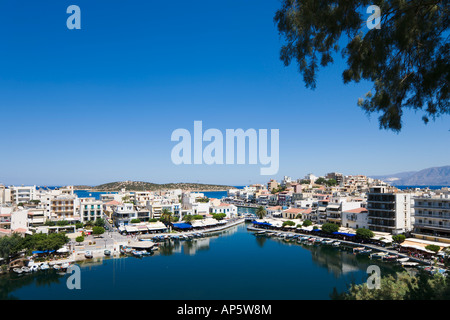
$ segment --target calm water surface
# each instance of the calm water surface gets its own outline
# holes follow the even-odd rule
[[[371,264],[377,263],[381,266],[382,276],[399,270],[394,264],[375,262],[366,257],[354,255],[349,251],[324,245],[309,246],[285,242],[271,238],[257,237],[246,230],[247,225],[243,224],[220,233],[215,236],[186,242],[171,242],[161,247],[160,251],[151,256],[140,258],[133,257],[114,259],[107,259],[81,264],[81,290],[69,290],[65,284],[69,275],[58,275],[54,270],[22,275],[10,274],[0,277],[0,299],[165,299],[180,300],[203,299],[281,299],[285,300],[300,299],[328,299],[335,286],[340,293],[352,282],[361,283],[366,281],[368,276],[366,269]]]

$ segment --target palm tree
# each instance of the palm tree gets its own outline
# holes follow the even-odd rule
[[[165,207],[162,211],[160,219],[162,221],[168,225],[169,225],[169,228],[173,220],[172,212],[171,212],[166,208]]]
[[[266,215],[267,213],[264,207],[263,206],[259,206],[256,211],[256,215],[259,219],[263,219]]]
[[[186,221],[184,222],[189,223],[193,221],[194,220],[192,215],[191,214],[187,214],[183,217],[183,221]]]

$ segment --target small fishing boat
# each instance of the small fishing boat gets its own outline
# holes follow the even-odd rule
[[[333,241],[332,246],[336,246],[336,247],[340,245],[342,243],[338,241],[335,242],[334,243]]]
[[[93,257],[93,255],[91,251],[87,251],[85,252],[85,256],[88,260],[89,259]]]
[[[25,266],[24,266],[21,268],[23,272],[27,273],[31,272],[30,268],[29,268]]]
[[[306,241],[311,237],[304,236],[300,238],[300,241]]]
[[[18,274],[24,273],[23,272],[22,268],[13,268],[13,271]]]
[[[44,264],[41,264],[39,268],[44,271],[49,269],[50,268],[48,264],[46,263],[42,263]]]
[[[133,250],[132,252],[133,256],[137,257],[141,257],[142,255],[141,251]]]
[[[106,256],[110,256],[111,255],[111,251],[109,250],[104,250],[104,255]]]
[[[397,262],[402,263],[409,261],[409,258],[407,257],[403,257],[405,258],[399,258],[398,257]]]
[[[63,263],[60,267],[61,270],[65,271],[69,268],[70,264],[67,262],[65,263]]]
[[[396,260],[398,257],[397,255],[387,255],[382,257],[383,260],[392,261]]]
[[[54,266],[53,264],[53,269],[58,270],[62,269],[61,268],[61,266],[57,264],[55,264]]]
[[[31,272],[35,272],[39,270],[39,268],[37,264],[34,264],[30,266],[30,270]]]
[[[372,253],[370,256],[371,259],[381,259],[389,254],[385,252],[375,252],[377,253]]]

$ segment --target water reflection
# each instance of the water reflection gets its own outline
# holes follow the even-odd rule
[[[51,286],[53,284],[59,283],[60,279],[65,276],[64,274],[58,273],[54,270],[50,270],[46,272],[29,273],[25,274],[20,274],[10,273],[0,276],[0,300],[17,300],[18,298],[11,293],[23,287],[28,286],[33,284],[37,287]],[[37,295],[36,299],[40,298]]]

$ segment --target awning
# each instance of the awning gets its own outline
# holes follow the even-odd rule
[[[318,210],[321,211],[326,211],[326,207],[318,207]]]
[[[339,209],[340,207],[340,205],[336,204],[330,204],[326,207],[329,209]]]
[[[130,226],[125,226],[126,232],[138,232],[138,229],[136,227]]]
[[[345,233],[339,232],[333,232],[333,234],[337,235],[341,235],[345,236],[352,237],[356,236],[356,234]]]
[[[190,224],[186,223],[177,223],[173,224],[174,229],[175,228],[182,229],[190,229],[194,227]]]
[[[253,224],[264,226],[273,226],[269,223],[265,222],[261,222],[253,221]]]

